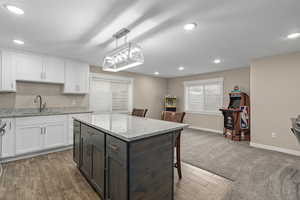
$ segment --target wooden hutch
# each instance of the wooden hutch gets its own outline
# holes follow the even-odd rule
[[[164,109],[165,111],[169,111],[176,112],[176,106],[177,98],[174,96],[165,96],[164,99]]]

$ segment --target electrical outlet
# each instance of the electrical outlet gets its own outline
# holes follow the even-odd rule
[[[272,134],[272,138],[276,138],[277,137],[277,133],[273,132],[272,132],[271,136]]]

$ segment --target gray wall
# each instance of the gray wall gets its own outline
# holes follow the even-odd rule
[[[224,77],[224,106],[227,107],[229,103],[229,97],[228,93],[232,90],[235,85],[239,85],[242,91],[246,92],[249,96],[250,90],[250,67],[245,67],[247,68],[243,68],[218,72],[189,76],[184,77],[172,78],[168,80],[168,92],[170,95],[174,95],[178,97],[178,107],[179,111],[184,111],[184,87],[183,83],[186,81],[206,79]],[[223,131],[223,119],[222,115],[201,114],[197,114],[187,113],[186,115],[185,122],[195,127],[215,130],[219,131]]]
[[[284,55],[264,58],[254,61],[251,66],[251,115],[252,115],[251,119],[252,123],[251,127],[252,137],[252,142],[261,144],[274,146],[287,149],[296,150],[300,151],[300,146],[296,140],[295,136],[291,134],[290,130],[291,124],[290,118],[295,117],[300,114],[300,52]],[[271,136],[272,132],[276,133],[278,137],[272,138]]]

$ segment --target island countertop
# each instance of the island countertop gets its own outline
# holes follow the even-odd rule
[[[170,132],[183,129],[188,127],[188,124],[177,123],[159,120],[147,118],[137,117],[129,115],[123,114],[94,114],[90,119],[86,119],[78,117],[74,117],[74,119],[90,126],[101,131],[118,138],[125,141],[129,142],[153,136],[159,135]]]

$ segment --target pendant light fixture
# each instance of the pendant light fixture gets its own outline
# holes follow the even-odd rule
[[[106,71],[116,72],[124,70],[130,68],[138,66],[144,63],[144,58],[141,47],[136,44],[127,41],[127,35],[130,31],[128,29],[124,28],[112,36],[115,40],[116,44],[116,48],[112,51],[106,54],[103,61],[103,70]],[[119,39],[122,39],[120,38],[124,38],[124,44],[120,46],[118,44]]]

